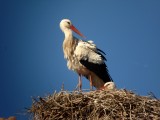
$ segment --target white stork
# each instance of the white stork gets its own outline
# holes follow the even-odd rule
[[[105,53],[101,50],[97,48],[93,41],[84,41],[80,39],[78,39],[72,35],[72,30],[82,37],[84,38],[84,36],[74,27],[69,19],[63,19],[60,23],[60,27],[63,32],[64,32],[65,37],[63,42],[63,46],[64,58],[67,59],[67,65],[69,69],[74,71],[78,73],[79,77],[79,89],[81,89],[82,85],[81,76],[85,76],[88,80],[89,78],[91,88],[92,90],[92,86],[93,86],[98,89],[100,89],[104,87],[104,84],[108,82],[112,87],[110,87],[107,89],[114,88],[114,86],[115,86],[113,81],[108,72],[107,67],[105,63],[106,58],[104,56]]]

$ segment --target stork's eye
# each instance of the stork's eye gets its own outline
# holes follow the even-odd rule
[[[72,23],[68,22],[66,22],[70,25]]]

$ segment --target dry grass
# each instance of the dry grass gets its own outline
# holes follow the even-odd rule
[[[58,93],[55,92],[53,95],[50,95],[43,98],[41,97],[38,98],[33,100],[33,103],[29,111],[33,116],[33,120],[64,120],[62,119],[69,120],[108,120],[106,119],[112,120],[116,119],[117,120],[135,120],[140,119],[138,120],[145,119],[160,119],[160,100],[154,99],[156,98],[138,96],[132,92],[124,90],[117,90],[113,91],[101,91],[79,92],[72,92],[62,91]]]

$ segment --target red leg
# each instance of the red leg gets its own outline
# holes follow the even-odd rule
[[[82,83],[81,74],[79,74],[79,80],[78,78],[79,83],[78,85],[79,87],[80,92],[82,89]]]
[[[92,79],[91,75],[89,75],[90,85],[90,90],[93,90],[93,86]]]

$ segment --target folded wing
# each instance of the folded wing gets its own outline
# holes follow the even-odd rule
[[[107,67],[105,63],[106,57],[105,59],[105,54],[102,50],[98,49],[94,43],[92,42],[94,41],[89,41],[87,42],[83,41],[79,41],[74,53],[75,53],[76,56],[82,65],[84,66],[89,70],[99,77],[103,83],[105,83],[111,81],[112,81],[112,79],[109,74],[108,71]]]

